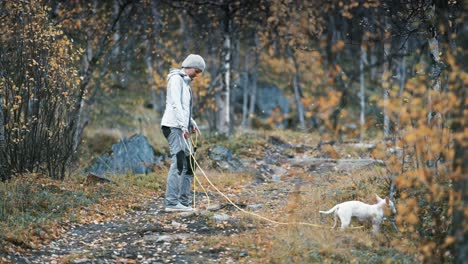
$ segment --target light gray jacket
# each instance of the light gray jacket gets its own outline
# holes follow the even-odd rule
[[[188,131],[190,127],[198,129],[196,122],[191,118],[192,104],[192,94],[190,86],[191,78],[181,69],[171,69],[171,70],[167,77],[168,83],[167,87],[166,104],[165,110],[161,122],[161,126],[180,128],[183,131]]]

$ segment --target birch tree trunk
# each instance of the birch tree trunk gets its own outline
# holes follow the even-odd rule
[[[403,55],[400,59],[398,66],[398,74],[399,90],[398,94],[401,99],[402,97],[404,89],[405,91],[406,77],[406,70],[407,72],[406,65],[406,58],[407,46],[407,42],[403,43],[402,51]],[[400,131],[401,121],[400,115],[399,114],[395,131]]]
[[[238,37],[233,36],[234,41],[233,44],[231,56],[231,70],[236,73],[240,73],[240,41]],[[235,100],[234,96],[230,96],[230,104],[229,102],[230,107],[229,111],[230,117],[230,126],[229,131],[234,131],[234,126],[237,122],[236,123],[237,119],[235,113],[235,104],[234,100]],[[239,86],[241,86],[234,83],[232,87],[231,92],[237,94],[237,90],[239,90]]]
[[[291,56],[293,60],[295,71],[294,75],[293,82],[294,95],[298,113],[299,124],[299,128],[303,131],[307,130],[306,129],[304,114],[304,109],[303,105],[301,101],[300,89],[299,85],[300,79],[300,71],[298,63],[295,55],[292,50],[291,52]]]
[[[442,117],[440,112],[433,107],[434,103],[432,96],[434,95],[436,99],[440,97],[441,91],[441,75],[442,73],[439,42],[438,38],[439,34],[439,26],[443,26],[442,22],[444,18],[440,16],[443,10],[436,10],[436,4],[434,4],[429,11],[429,17],[433,23],[429,28],[427,40],[431,57],[429,76],[432,82],[431,89],[427,91],[428,97],[428,103],[427,126],[438,134],[439,140],[442,136]],[[431,147],[433,142],[428,142],[426,151],[429,153],[429,157],[426,163],[428,167],[432,167],[435,173],[438,174],[438,162],[440,155],[440,151],[434,151]],[[440,144],[441,140],[438,142],[434,142],[434,144]],[[436,141],[435,137],[433,141]]]
[[[387,35],[390,30],[390,26],[386,20],[384,20],[383,44],[383,61],[384,59],[382,78],[383,98],[384,104],[383,108],[384,128],[384,139],[388,138],[390,133],[390,122],[387,109],[387,105],[389,102],[389,94],[388,89],[390,86],[390,78],[391,73],[389,67],[390,39],[388,35]]]
[[[360,54],[360,62],[359,66],[360,70],[360,90],[359,94],[360,100],[360,133],[359,142],[363,142],[366,130],[365,113],[366,109],[365,100],[365,83],[364,66],[366,62],[367,58],[366,53],[366,48],[364,47],[365,37],[363,37],[363,43],[361,43]]]
[[[224,67],[225,71],[224,76],[222,89],[216,97],[216,101],[218,109],[218,122],[217,126],[218,130],[221,135],[230,135],[230,82],[231,60],[231,25],[232,21],[229,15],[229,5],[227,5],[225,11],[226,15],[224,23],[224,46],[223,55]]]
[[[431,89],[438,94],[441,90],[441,80],[440,82],[441,67],[439,42],[437,39],[438,34],[437,32],[437,28],[433,28],[431,35],[428,39],[429,49],[431,56],[432,61],[431,64],[431,70],[429,74],[432,80],[432,84]],[[431,123],[432,119],[439,114],[433,110],[432,103],[433,105],[431,93],[429,90],[428,95],[428,114],[427,118],[428,126],[432,127]]]

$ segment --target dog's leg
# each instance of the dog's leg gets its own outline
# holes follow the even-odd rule
[[[334,229],[336,227],[337,223],[337,215],[338,214],[334,213],[334,224],[331,229]]]
[[[351,221],[351,218],[349,217],[350,218],[346,217],[340,217],[341,225],[341,231],[347,230],[346,229],[349,225]]]
[[[373,234],[378,234],[380,230],[380,225],[382,221],[381,219],[377,219],[373,221],[372,220],[373,228]]]
[[[375,235],[379,233],[379,224],[374,223],[373,226],[373,234]]]

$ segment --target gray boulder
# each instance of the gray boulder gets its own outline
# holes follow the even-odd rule
[[[234,156],[230,150],[223,146],[217,145],[219,146],[216,146],[210,150],[209,155],[210,159],[213,160],[214,166],[219,169],[224,170],[231,172],[243,172],[245,171],[245,167],[243,161],[238,158]]]
[[[265,117],[269,117],[272,113],[275,108],[279,107],[282,113],[286,116],[290,112],[290,107],[288,99],[278,87],[271,85],[266,86],[259,86],[258,90],[258,94],[257,98],[256,105],[261,115]]]
[[[145,174],[151,171],[154,165],[159,165],[163,157],[157,157],[153,148],[146,137],[141,134],[136,134],[129,138],[125,138],[112,146],[112,152],[109,154],[105,154],[97,158],[92,166],[90,167],[89,172],[97,175],[114,174],[124,174],[128,173],[139,174]]]

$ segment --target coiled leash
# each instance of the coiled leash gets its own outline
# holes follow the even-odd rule
[[[198,133],[196,133],[195,136],[195,142],[190,138],[194,150],[192,154],[192,152],[190,147],[189,147],[187,142],[185,138],[184,137],[184,141],[188,148],[190,153],[189,165],[193,174],[193,176],[195,180],[193,183],[193,191],[194,189],[193,196],[193,208],[196,208],[196,183],[198,183],[199,184],[208,200],[208,204],[207,208],[209,208],[210,204],[210,198],[205,188],[196,175],[196,171],[194,162],[191,160],[195,161],[195,153],[198,147],[197,148],[198,142]]]
[[[250,211],[245,210],[241,208],[237,205],[226,195],[213,184],[199,164],[195,158],[195,154],[190,147],[188,143],[188,140],[184,138],[184,141],[189,151],[193,161],[194,161],[194,164],[191,164],[194,177],[198,183],[202,188],[208,198],[208,206],[210,201],[208,194],[206,190],[198,179],[195,174],[195,166],[199,168],[205,178],[212,187],[222,196],[233,206],[240,211],[247,214],[258,218],[271,223],[279,225],[301,225],[314,227],[321,228],[327,227],[331,228],[331,226],[328,226],[310,223],[304,222],[284,222],[276,221],[266,217]],[[364,226],[359,226],[357,227],[347,227],[353,229],[361,228]],[[194,190],[194,208],[196,208],[195,205],[195,188]],[[194,147],[194,141],[190,138],[190,139]],[[196,140],[198,144],[198,138],[196,135]],[[195,181],[193,186],[195,187]]]

